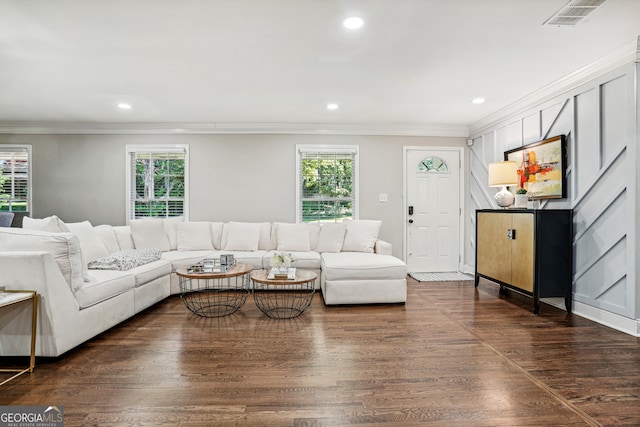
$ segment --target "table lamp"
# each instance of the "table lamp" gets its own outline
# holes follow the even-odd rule
[[[512,185],[516,185],[518,182],[517,167],[515,161],[504,161],[502,162],[493,162],[488,164],[488,183],[489,187],[503,187],[500,191],[496,193],[495,198],[498,206],[505,208],[512,205],[515,197],[511,192],[507,190],[507,186]]]

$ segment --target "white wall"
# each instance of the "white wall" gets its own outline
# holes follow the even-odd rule
[[[33,148],[33,217],[43,217],[54,214],[69,222],[89,220],[95,225],[104,223],[116,225],[124,224],[126,220],[125,162],[125,145],[130,144],[190,144],[190,189],[191,195],[190,220],[251,221],[295,221],[295,144],[337,144],[358,145],[360,149],[360,219],[382,219],[381,238],[393,244],[394,255],[401,257],[403,240],[402,232],[403,204],[402,200],[403,146],[465,146],[466,138],[432,137],[290,135],[265,134],[260,135],[182,135],[0,135],[0,144],[31,144]],[[378,202],[378,193],[388,193],[388,203]]]
[[[636,63],[631,63],[604,74],[589,82],[519,113],[506,117],[490,126],[471,134],[474,143],[470,150],[469,228],[475,229],[475,209],[494,208],[493,196],[495,190],[487,188],[487,163],[503,159],[503,151],[560,134],[568,135],[568,167],[567,172],[568,198],[563,200],[551,200],[544,204],[544,209],[569,208],[574,209],[574,312],[636,335],[640,334],[640,285],[637,280],[638,235],[638,124],[640,120],[636,114],[638,104]],[[467,264],[475,265],[475,242],[472,238],[467,249]]]

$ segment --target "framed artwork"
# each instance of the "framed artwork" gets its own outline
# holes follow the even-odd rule
[[[565,135],[561,135],[536,142],[504,152],[504,160],[515,161],[517,166],[519,181],[517,188],[512,188],[513,192],[521,188],[525,189],[529,198],[539,199],[562,198],[567,198],[566,178],[567,152]]]

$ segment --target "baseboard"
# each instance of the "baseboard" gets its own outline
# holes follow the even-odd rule
[[[619,331],[636,337],[640,337],[640,319],[636,320],[632,319],[591,306],[579,302],[573,301],[573,314],[587,319]],[[564,298],[545,298],[540,301],[565,311],[566,310]]]
[[[580,316],[609,327],[636,337],[640,337],[640,319],[632,319],[594,307],[578,302],[574,302],[573,309],[573,313]]]
[[[579,302],[573,301],[573,314],[587,319],[611,328],[636,337],[640,337],[640,319],[632,319],[613,313]],[[566,311],[565,302],[564,298],[544,298],[540,301],[555,307]],[[467,265],[463,265],[463,272],[473,275],[475,274],[475,267]]]

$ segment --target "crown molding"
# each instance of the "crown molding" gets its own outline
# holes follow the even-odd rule
[[[629,63],[640,62],[640,36],[632,42],[628,43],[597,60],[541,88],[474,123],[469,126],[470,135],[477,135],[482,133],[486,130],[494,127],[507,118],[530,109],[539,104],[578,87],[597,77]]]
[[[427,136],[450,137],[469,137],[469,127],[461,125],[403,124],[379,124],[297,123],[130,123],[114,122],[110,123],[70,122],[0,122],[0,134],[304,134],[327,135],[359,135],[382,136]]]

